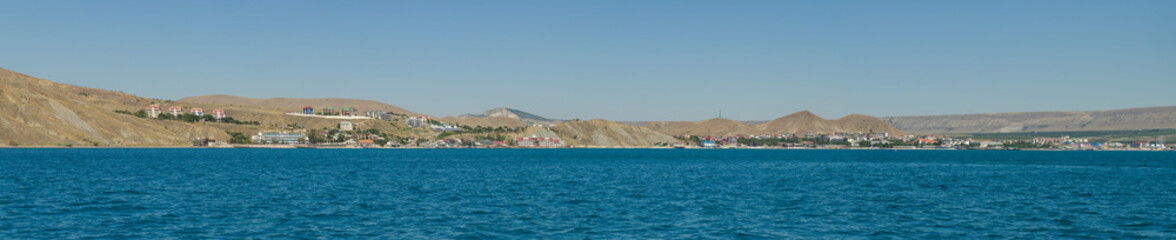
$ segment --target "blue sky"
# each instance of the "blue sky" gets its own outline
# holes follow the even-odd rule
[[[714,117],[721,109],[724,117],[743,120],[767,120],[805,109],[830,119],[853,113],[886,116],[1027,111],[1095,110],[1176,104],[1176,1],[369,1],[6,1],[0,11],[0,67],[63,83],[121,91],[146,97],[173,99],[196,95],[225,94],[253,97],[340,97],[377,100],[435,116],[473,113],[504,105],[552,118],[603,118],[613,120],[699,120]]]

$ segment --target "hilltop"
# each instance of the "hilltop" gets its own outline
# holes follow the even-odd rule
[[[492,109],[486,111],[481,114],[466,114],[459,117],[499,117],[523,120],[524,121],[547,122],[557,122],[562,120],[550,119],[526,112],[520,110],[503,107],[500,107]]]
[[[375,110],[378,111],[384,111],[412,116],[417,116],[421,115],[397,106],[370,100],[364,100],[340,98],[318,98],[310,99],[288,98],[279,98],[257,99],[244,97],[225,95],[205,95],[182,98],[178,100],[179,102],[198,103],[206,103],[228,105],[236,105],[262,107],[277,108],[287,111],[297,111],[306,106],[310,106],[319,109],[330,107],[338,109],[345,107],[353,107],[363,111]]]
[[[920,116],[890,117],[882,118],[888,123],[904,131],[923,134],[940,133],[1005,133],[1028,132],[1091,131],[1137,130],[1144,129],[1171,129],[1176,128],[1176,106],[1138,108],[1102,111],[1056,112],[987,113],[983,114],[971,114]]]
[[[643,126],[662,133],[673,135],[705,135],[714,136],[791,134],[802,135],[810,133],[860,132],[864,133],[875,132],[884,132],[894,135],[904,135],[904,132],[877,118],[859,114],[853,114],[834,120],[824,119],[808,111],[802,111],[762,123],[748,123],[725,119],[709,119],[697,122],[675,121],[660,121],[647,123]]]
[[[546,118],[520,110],[503,107],[493,108],[480,114],[466,114],[458,116],[449,116],[438,120],[449,123],[455,123],[470,126],[503,127],[521,127],[535,125],[551,125],[560,123],[565,121]]]

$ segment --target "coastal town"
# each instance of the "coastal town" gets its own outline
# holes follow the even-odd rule
[[[518,128],[471,126],[442,122],[423,115],[413,116],[383,111],[362,111],[354,107],[327,107],[316,111],[315,107],[307,106],[298,111],[285,114],[290,116],[338,120],[336,128],[320,129],[278,129],[250,134],[228,132],[231,137],[228,141],[218,141],[214,139],[193,139],[193,146],[210,147],[269,148],[557,148],[590,147],[566,144],[560,137],[521,134]],[[1029,139],[982,139],[941,135],[905,135],[897,136],[886,133],[846,133],[838,132],[795,134],[712,136],[682,135],[674,136],[678,141],[656,143],[654,148],[731,148],[754,149],[879,149],[924,150],[1093,150],[1148,151],[1176,150],[1176,145],[1165,143],[1163,136],[1154,141],[1098,141],[1087,138],[1074,138],[1069,136],[1049,137],[1037,137]],[[224,109],[212,109],[208,115],[201,107],[169,106],[166,112],[158,105],[153,104],[138,112],[128,114],[155,119],[172,119],[176,120],[230,122],[240,124],[255,124],[232,119]],[[374,129],[366,128],[356,120],[375,120],[391,122],[402,122],[405,127],[431,132],[433,138],[402,137],[386,134]],[[501,133],[490,137],[462,137],[465,132],[488,133]],[[535,124],[530,127],[552,128],[559,124]]]

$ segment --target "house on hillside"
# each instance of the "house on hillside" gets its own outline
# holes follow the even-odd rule
[[[421,116],[417,117],[410,117],[406,119],[405,124],[409,127],[422,127],[427,121],[427,117]]]
[[[385,120],[390,120],[393,116],[389,113],[381,111],[368,111],[364,113],[370,117],[374,119]]]
[[[158,116],[161,112],[160,106],[156,105],[148,105],[146,111],[147,115],[151,118],[158,118]]]
[[[304,114],[313,115],[314,113],[314,108],[310,106],[306,106],[302,109],[302,113]]]
[[[204,116],[204,112],[202,108],[191,108],[190,111],[191,114],[196,116],[200,117]]]
[[[222,109],[215,109],[212,111],[212,115],[215,119],[220,120],[226,117],[226,114],[224,110]]]
[[[173,106],[169,108],[169,113],[174,117],[178,117],[183,114],[182,109],[182,107],[178,106]]]
[[[349,121],[341,121],[339,124],[339,129],[343,131],[354,131],[355,127],[355,124]]]

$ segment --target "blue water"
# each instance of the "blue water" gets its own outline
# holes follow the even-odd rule
[[[138,149],[0,149],[0,238],[29,239],[120,238],[547,238],[604,239],[627,238],[1086,238],[1176,238],[1176,153],[1136,152],[901,151],[807,150],[523,150],[512,149],[394,150]]]

